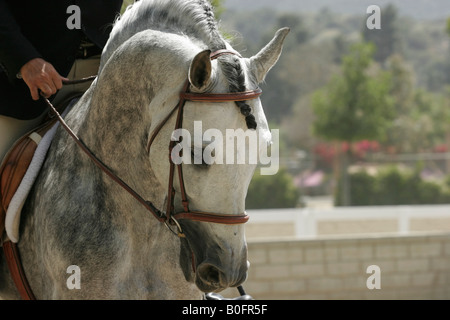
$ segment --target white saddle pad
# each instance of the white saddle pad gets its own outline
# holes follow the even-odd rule
[[[36,149],[31,162],[18,188],[12,198],[6,213],[5,226],[6,233],[9,239],[14,243],[18,243],[19,239],[19,235],[20,219],[22,208],[42,166],[51,143],[59,125],[57,121],[50,130],[42,137],[36,133],[34,133],[30,136],[38,145]],[[76,101],[72,101],[69,106],[62,115],[64,117],[75,102]]]

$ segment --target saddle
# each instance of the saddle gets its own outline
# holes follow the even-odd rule
[[[21,137],[12,147],[6,155],[3,160],[0,167],[0,246],[2,243],[3,236],[5,232],[5,226],[6,214],[13,198],[22,182],[29,168],[40,142],[45,135],[54,125],[58,120],[54,117],[50,117],[48,116],[38,127]],[[59,110],[64,110],[76,96],[72,96],[71,98],[66,100],[60,105]],[[24,203],[21,203],[16,210],[20,211]]]
[[[50,119],[35,129],[25,135],[17,141],[6,155],[0,168],[0,193],[1,197],[0,214],[0,235],[5,231],[5,225],[6,213],[9,207],[11,201],[27,171],[36,150],[42,138],[48,130],[52,127],[56,120],[54,119]]]

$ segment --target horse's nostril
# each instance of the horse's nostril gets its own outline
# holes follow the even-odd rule
[[[195,282],[198,288],[204,292],[218,292],[229,287],[234,287],[239,285],[245,281],[247,275],[245,267],[244,269],[232,270],[228,273],[225,272],[220,268],[214,264],[206,262],[199,265],[197,269]]]
[[[209,264],[204,264],[198,268],[198,275],[202,280],[205,283],[214,287],[220,287],[222,283],[225,279],[224,280],[224,275],[216,266]]]
[[[210,283],[213,285],[218,285],[220,282],[220,271],[215,267],[211,265],[206,265],[201,271],[200,275],[205,281]]]

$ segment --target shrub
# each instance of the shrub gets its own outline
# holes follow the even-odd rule
[[[350,174],[350,186],[351,202],[353,206],[384,205],[408,205],[437,204],[450,203],[450,177],[447,178],[445,183],[432,182],[423,180],[420,176],[420,168],[413,170],[402,170],[393,166],[379,170],[378,175],[372,176],[363,171]],[[341,205],[339,200],[341,191],[339,187],[335,196],[337,206]]]
[[[375,205],[376,200],[375,195],[376,179],[365,171],[361,171],[350,175],[351,187],[351,193],[352,205],[356,206]],[[341,195],[342,189],[338,187],[335,197],[335,205],[340,206],[342,205],[341,201],[342,197]]]
[[[280,169],[276,175],[270,176],[264,176],[257,173],[250,184],[246,200],[246,205],[247,209],[283,208],[289,208],[296,207],[299,199],[300,193],[298,189],[294,184],[292,178],[285,169]]]

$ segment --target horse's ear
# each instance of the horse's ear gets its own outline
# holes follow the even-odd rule
[[[278,30],[273,39],[256,55],[250,58],[250,67],[258,82],[259,83],[263,82],[265,77],[270,70],[277,62],[281,54],[284,41],[287,35],[291,30],[288,28],[284,28],[279,30]]]
[[[189,80],[191,84],[198,89],[204,88],[208,83],[211,77],[211,70],[212,70],[210,57],[211,51],[209,50],[205,50],[196,55],[191,64],[189,72]]]

